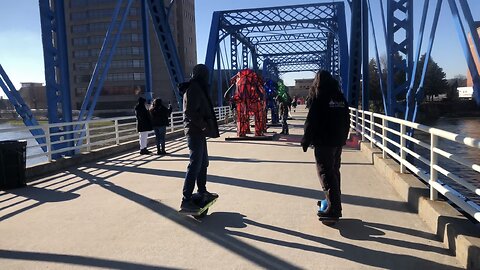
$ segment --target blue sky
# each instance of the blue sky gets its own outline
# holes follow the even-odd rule
[[[43,54],[42,50],[38,0],[20,0],[16,1],[2,1],[2,7],[0,11],[0,62],[15,85],[19,88],[20,82],[44,82]],[[230,0],[217,1],[209,0],[196,0],[196,17],[198,62],[204,61],[212,13],[217,10],[227,10],[245,8],[291,5],[306,3],[312,3],[333,2],[328,0],[318,0],[314,1],[304,0],[238,0],[234,1]],[[433,59],[443,68],[449,78],[459,74],[466,74],[466,63],[460,45],[447,1],[444,1],[442,14],[432,55]],[[307,77],[313,77],[312,73],[294,73],[285,75],[284,79],[287,85],[293,84],[294,80]],[[480,0],[468,0],[472,11],[478,11],[474,14],[474,19],[480,20]],[[415,0],[416,10],[415,25],[420,25],[420,11],[423,5],[423,1]],[[379,19],[378,7],[378,0],[371,0],[373,9]],[[380,51],[384,50],[384,45],[380,42]],[[377,28],[377,36],[380,35],[381,28]],[[377,24],[381,23],[378,19]]]

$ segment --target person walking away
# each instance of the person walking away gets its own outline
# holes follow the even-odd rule
[[[310,145],[314,145],[314,152],[318,176],[326,197],[327,205],[326,209],[320,209],[317,214],[320,218],[337,219],[342,216],[341,191],[340,185],[341,181],[340,176],[341,157],[342,149],[346,142],[349,130],[349,111],[347,103],[337,80],[333,78],[329,72],[325,71],[319,71],[316,75],[310,90],[309,98],[310,102],[310,108],[305,122],[304,133],[301,143],[304,153]],[[321,206],[321,200],[317,204]]]
[[[280,112],[282,116],[282,130],[280,134],[284,134],[287,135],[289,134],[289,130],[287,121],[289,116],[289,102],[287,101],[282,101],[280,105]]]
[[[164,106],[161,99],[157,97],[153,102],[152,106],[149,111],[153,130],[154,130],[156,138],[157,155],[167,155],[165,147],[165,139],[166,129],[169,123],[168,120],[169,115],[172,113],[172,108],[170,104],[169,104],[168,108]]]
[[[147,107],[146,103],[146,99],[139,96],[137,105],[135,107],[135,114],[137,121],[137,130],[139,134],[140,154],[144,155],[152,153],[147,149],[148,135],[149,131],[152,131],[152,126],[150,120],[150,116]]]
[[[183,108],[185,133],[189,150],[189,160],[183,188],[183,196],[181,204],[182,210],[189,212],[196,212],[201,208],[195,204],[192,198],[193,193],[196,183],[198,191],[198,194],[203,197],[203,201],[210,201],[218,197],[218,194],[208,192],[206,187],[207,179],[207,169],[209,162],[206,137],[214,138],[219,137],[219,133],[217,121],[209,95],[208,76],[209,78],[208,69],[204,64],[198,64],[193,68],[192,77],[189,82],[181,84],[179,89],[183,97]]]
[[[297,98],[295,95],[292,102],[293,112],[296,112],[296,108],[298,104]]]

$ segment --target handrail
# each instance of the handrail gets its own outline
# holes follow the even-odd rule
[[[110,145],[119,145],[119,144],[132,141],[137,134],[135,116],[123,116],[125,117],[106,118],[83,121],[49,124],[25,127],[16,127],[0,128],[0,133],[5,134],[9,133],[16,134],[11,137],[6,139],[17,140],[20,138],[27,141],[27,166],[45,162],[52,162],[52,154],[64,154],[73,151],[77,154],[91,151],[98,148]],[[174,111],[169,117],[169,124],[167,127],[167,134],[183,128],[183,111]],[[59,144],[68,142],[67,136],[72,134],[74,140],[82,139],[84,143],[78,146],[52,150],[52,144]],[[215,107],[216,116],[218,121],[225,120],[226,117],[231,117],[230,106]],[[45,132],[45,144],[39,145],[34,138],[40,137],[31,135],[30,130],[41,129]],[[64,127],[71,127],[75,125],[85,125],[85,129],[77,130],[61,129]],[[53,128],[63,130],[55,134]],[[60,140],[51,140],[55,136],[60,137]],[[46,146],[47,151],[42,151],[41,146]],[[154,137],[153,130],[148,137]],[[22,133],[22,135],[17,134]]]
[[[406,173],[407,169],[430,186],[430,200],[436,200],[440,193],[480,223],[480,184],[468,181],[470,175],[480,173],[480,165],[466,159],[442,147],[442,141],[447,140],[458,145],[457,147],[468,147],[480,149],[480,140],[443,130],[381,114],[350,108],[351,127],[362,136],[362,140],[370,142],[371,147],[375,146],[381,149],[383,158],[391,157],[399,163],[401,173]],[[469,176],[462,176],[462,172],[454,170],[452,165],[468,172]],[[414,134],[421,133],[424,136],[411,137],[411,130]],[[419,146],[419,149],[412,150],[412,146]],[[444,158],[439,163],[439,157]]]

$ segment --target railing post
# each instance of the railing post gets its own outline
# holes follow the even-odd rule
[[[89,122],[86,122],[86,137],[87,151],[90,152],[91,152],[91,148],[90,143],[91,143],[90,138],[90,131]]]
[[[365,126],[365,110],[362,110],[362,132],[361,134],[362,136],[361,139],[363,143],[365,140],[365,129],[366,131]]]
[[[52,150],[51,139],[50,128],[51,127],[47,126],[45,132],[46,145],[47,149],[47,154],[48,162],[51,162],[52,160]]]
[[[118,119],[114,120],[115,129],[115,133],[116,143],[118,146],[120,143],[120,139],[119,132]]]
[[[370,147],[373,149],[375,137],[375,120],[373,112],[370,116],[370,135],[371,139],[370,142]]]
[[[174,120],[173,113],[171,113],[170,116],[170,129],[172,133],[174,130]]]
[[[405,173],[405,170],[406,152],[404,149],[406,146],[406,140],[404,136],[406,135],[406,128],[404,124],[402,123],[401,122],[400,131],[401,135],[400,140],[400,146],[401,144],[400,150],[400,154],[401,158],[400,163],[400,173]]]
[[[355,129],[358,130],[359,122],[358,124],[359,114],[359,110],[357,107],[355,110]]]
[[[385,118],[382,118],[382,158],[385,159],[386,157],[386,152],[385,150],[387,146],[386,145],[386,138],[387,132],[385,128],[386,122]]]
[[[436,153],[434,152],[434,148],[436,148],[438,143],[438,138],[436,135],[432,134],[431,135],[430,156],[430,182],[437,182],[438,173],[437,172],[434,167],[437,163],[438,161],[438,157]],[[438,198],[438,193],[432,185],[431,183],[430,185],[430,199],[433,200],[437,200]]]

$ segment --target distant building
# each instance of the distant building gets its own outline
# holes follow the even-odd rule
[[[107,30],[111,22],[113,13],[117,0],[66,0],[65,5],[65,11],[67,35],[72,109],[80,109]],[[114,113],[122,111],[132,113],[138,96],[145,91],[145,73],[143,35],[141,13],[141,0],[135,0],[130,10],[100,96],[95,109],[96,113],[107,112]],[[195,24],[195,0],[181,0],[173,3],[169,19],[178,54],[186,75],[190,74],[193,67],[197,62]],[[152,74],[153,86],[152,90],[154,98],[159,97],[166,102],[170,101],[174,106],[176,99],[170,81],[169,75],[153,25],[149,24],[150,35]],[[167,7],[170,1],[165,0]]]
[[[19,90],[20,95],[28,106],[32,109],[45,109],[48,107],[47,104],[46,87],[41,83],[30,82],[21,83],[21,87]]]
[[[296,79],[295,81],[295,85],[290,87],[289,88],[289,93],[292,98],[295,96],[298,97],[306,98],[309,94],[309,91],[311,86],[313,82],[313,78],[311,79]]]
[[[468,71],[467,74],[467,86],[473,87],[473,82],[472,77],[470,71]],[[473,41],[471,35],[469,37],[469,41],[471,52],[472,50],[473,55],[477,55],[474,52],[474,48]],[[476,64],[477,70],[480,70],[480,63],[478,58],[475,58],[475,62]],[[480,27],[476,29],[479,34],[480,36]],[[479,55],[478,57],[480,57]]]
[[[473,87],[469,86],[471,87],[459,87],[457,88],[458,92],[458,98],[461,99],[472,99],[473,95]]]

